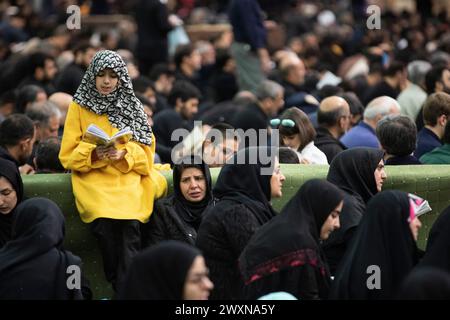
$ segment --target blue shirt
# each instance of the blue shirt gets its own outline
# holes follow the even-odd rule
[[[418,139],[416,151],[415,150],[414,157],[419,158],[426,153],[427,153],[438,147],[440,147],[442,144],[439,138],[434,132],[429,129],[425,127],[419,131],[418,135]]]
[[[343,136],[340,140],[347,148],[362,147],[380,148],[380,144],[374,129],[363,121],[361,121],[358,125],[354,127]]]
[[[254,51],[260,48],[264,48],[266,45],[266,31],[264,25],[260,7],[257,0],[232,0],[228,13],[230,23],[233,28],[234,40],[237,42],[245,43],[249,44]]]

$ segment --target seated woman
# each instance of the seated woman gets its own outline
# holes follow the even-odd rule
[[[410,196],[406,192],[389,190],[376,195],[369,201],[366,212],[363,217],[352,242],[345,254],[337,270],[330,292],[330,299],[349,299],[368,300],[391,299],[395,298],[404,279],[417,263],[419,258],[418,249],[416,243],[421,224],[414,206],[410,204]]]
[[[450,205],[441,213],[434,223],[429,234],[425,253],[419,265],[421,267],[434,267],[442,270],[450,274],[450,231],[449,233],[450,225]]]
[[[376,193],[381,191],[382,185],[387,176],[384,169],[383,155],[383,151],[377,149],[376,148],[354,148],[341,152],[332,160],[327,177],[327,180],[335,185],[345,192],[344,205],[340,219],[341,228],[329,236],[331,237],[323,243],[323,247],[330,269],[331,274],[333,275],[348,246],[355,231],[365,211],[366,204]]]
[[[419,265],[410,272],[403,282],[397,298],[401,300],[448,300],[450,296],[450,273],[434,267],[422,267]]]
[[[146,249],[134,257],[125,278],[124,286],[120,288],[116,298],[120,300],[207,300],[213,285],[208,276],[208,271],[205,265],[204,259],[199,250],[194,247],[182,242],[176,241],[164,241]]]
[[[300,159],[300,163],[309,164],[319,164],[328,165],[328,161],[326,155],[314,145],[314,139],[316,135],[316,132],[311,122],[306,114],[296,107],[292,107],[283,112],[283,113],[279,119],[272,119],[271,124],[279,129],[280,140],[280,144],[289,147],[297,152]]]
[[[14,218],[17,205],[23,200],[23,185],[21,177],[16,165],[13,162],[0,158],[0,250],[11,238],[11,231],[13,218]]]
[[[65,220],[60,208],[53,201],[43,198],[32,198],[21,203],[17,208],[12,232],[13,237],[0,251],[0,299],[15,300],[77,300],[91,297],[91,291],[84,285],[81,270],[81,259],[70,252],[61,248],[64,240]],[[73,287],[68,285],[72,283]]]
[[[214,208],[208,208],[199,229],[196,245],[203,251],[207,265],[211,272],[211,278],[215,286],[210,299],[239,299],[242,291],[242,283],[238,266],[238,260],[239,256],[251,237],[258,228],[273,218],[276,214],[270,203],[271,197],[282,197],[282,185],[285,178],[280,171],[278,160],[266,147],[253,147],[239,151],[234,157],[231,163],[227,164],[222,168],[214,188],[214,195],[218,200]],[[261,154],[266,152],[268,159],[262,159]]]
[[[157,200],[155,204],[155,209],[151,216],[147,225],[148,235],[147,245],[152,245],[164,240],[176,240],[185,242],[194,246],[197,235],[197,231],[201,222],[203,213],[207,206],[213,201],[211,176],[208,166],[200,158],[188,157],[182,160],[180,164],[174,165],[173,172],[173,176],[174,190],[173,194],[165,198]]]
[[[240,270],[245,283],[244,292],[245,298],[253,300],[271,292],[282,291],[290,293],[300,300],[309,299],[326,299],[331,281],[329,270],[319,241],[327,239],[332,230],[339,228],[339,215],[343,205],[344,193],[331,183],[315,179],[306,182],[286,205],[281,213],[259,229],[251,239],[239,258]],[[317,200],[320,193],[320,201]]]

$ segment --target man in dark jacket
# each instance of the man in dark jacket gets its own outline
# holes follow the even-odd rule
[[[136,8],[136,20],[138,31],[138,41],[136,51],[136,55],[139,62],[139,69],[142,75],[147,75],[154,64],[161,63],[166,63],[168,59],[168,49],[167,34],[173,27],[169,21],[168,8],[161,0],[141,0]]]
[[[347,148],[338,139],[349,129],[351,116],[350,112],[350,108],[347,102],[343,98],[336,96],[332,96],[322,100],[317,113],[317,119],[319,126],[316,131],[317,133],[314,143],[327,157],[329,164],[333,160],[336,155]]]
[[[7,117],[0,125],[0,158],[1,158],[11,161],[16,164],[22,174],[32,173],[33,171],[32,167],[26,164],[26,162],[32,154],[33,147],[36,137],[36,131],[32,120],[25,115],[21,114],[14,114]]]
[[[256,94],[257,102],[249,105],[236,114],[231,120],[231,124],[237,129],[242,129],[246,133],[251,134],[246,130],[255,129],[258,136],[258,145],[268,145],[270,140],[262,141],[260,135],[263,131],[259,130],[265,130],[269,133],[268,128],[270,119],[276,116],[284,104],[284,90],[282,86],[275,82],[269,80],[265,80],[256,88]],[[244,138],[242,140],[245,146],[254,146],[251,141],[246,145]]]
[[[75,58],[74,62],[65,67],[57,77],[56,80],[56,88],[58,92],[63,92],[69,94],[73,96],[78,88],[85,73],[91,61],[97,50],[92,46],[88,43],[82,43],[74,50]]]
[[[166,109],[158,113],[154,118],[154,123],[153,130],[156,140],[156,152],[160,156],[163,163],[172,163],[171,155],[172,153],[172,149],[180,142],[171,140],[173,131],[177,129],[184,129],[190,132],[193,128],[193,116],[197,113],[199,100],[201,97],[199,90],[194,86],[188,82],[184,81],[179,81],[174,84],[168,100],[169,104],[173,106],[173,109]]]

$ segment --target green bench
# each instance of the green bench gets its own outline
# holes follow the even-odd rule
[[[70,174],[45,174],[41,175],[23,176],[26,197],[46,197],[56,202],[65,214],[66,220],[66,230],[65,247],[83,259],[84,269],[90,281],[95,299],[110,298],[112,294],[111,288],[104,277],[102,261],[97,244],[90,231],[87,224],[82,223],[75,206],[71,183]],[[426,238],[432,225],[438,214],[450,204],[450,165],[424,165],[420,166],[409,166],[385,167],[389,178],[384,185],[383,189],[398,189],[417,194],[429,201],[433,212],[421,218],[423,225],[419,238],[419,247],[424,248],[426,244]],[[283,188],[283,198],[272,201],[274,206],[278,211],[293,196],[304,182],[313,178],[325,178],[328,171],[328,166],[286,165],[281,165],[282,171],[286,178]],[[162,172],[169,183],[169,194],[173,189],[171,172]],[[220,169],[211,169],[213,181],[215,182]]]

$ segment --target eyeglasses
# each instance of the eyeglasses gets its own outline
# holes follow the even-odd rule
[[[282,120],[278,118],[274,119],[273,118],[270,122],[271,126],[275,126],[274,127],[281,125],[287,127],[291,127],[291,128],[295,126],[295,122],[293,120],[289,119],[284,119]]]

